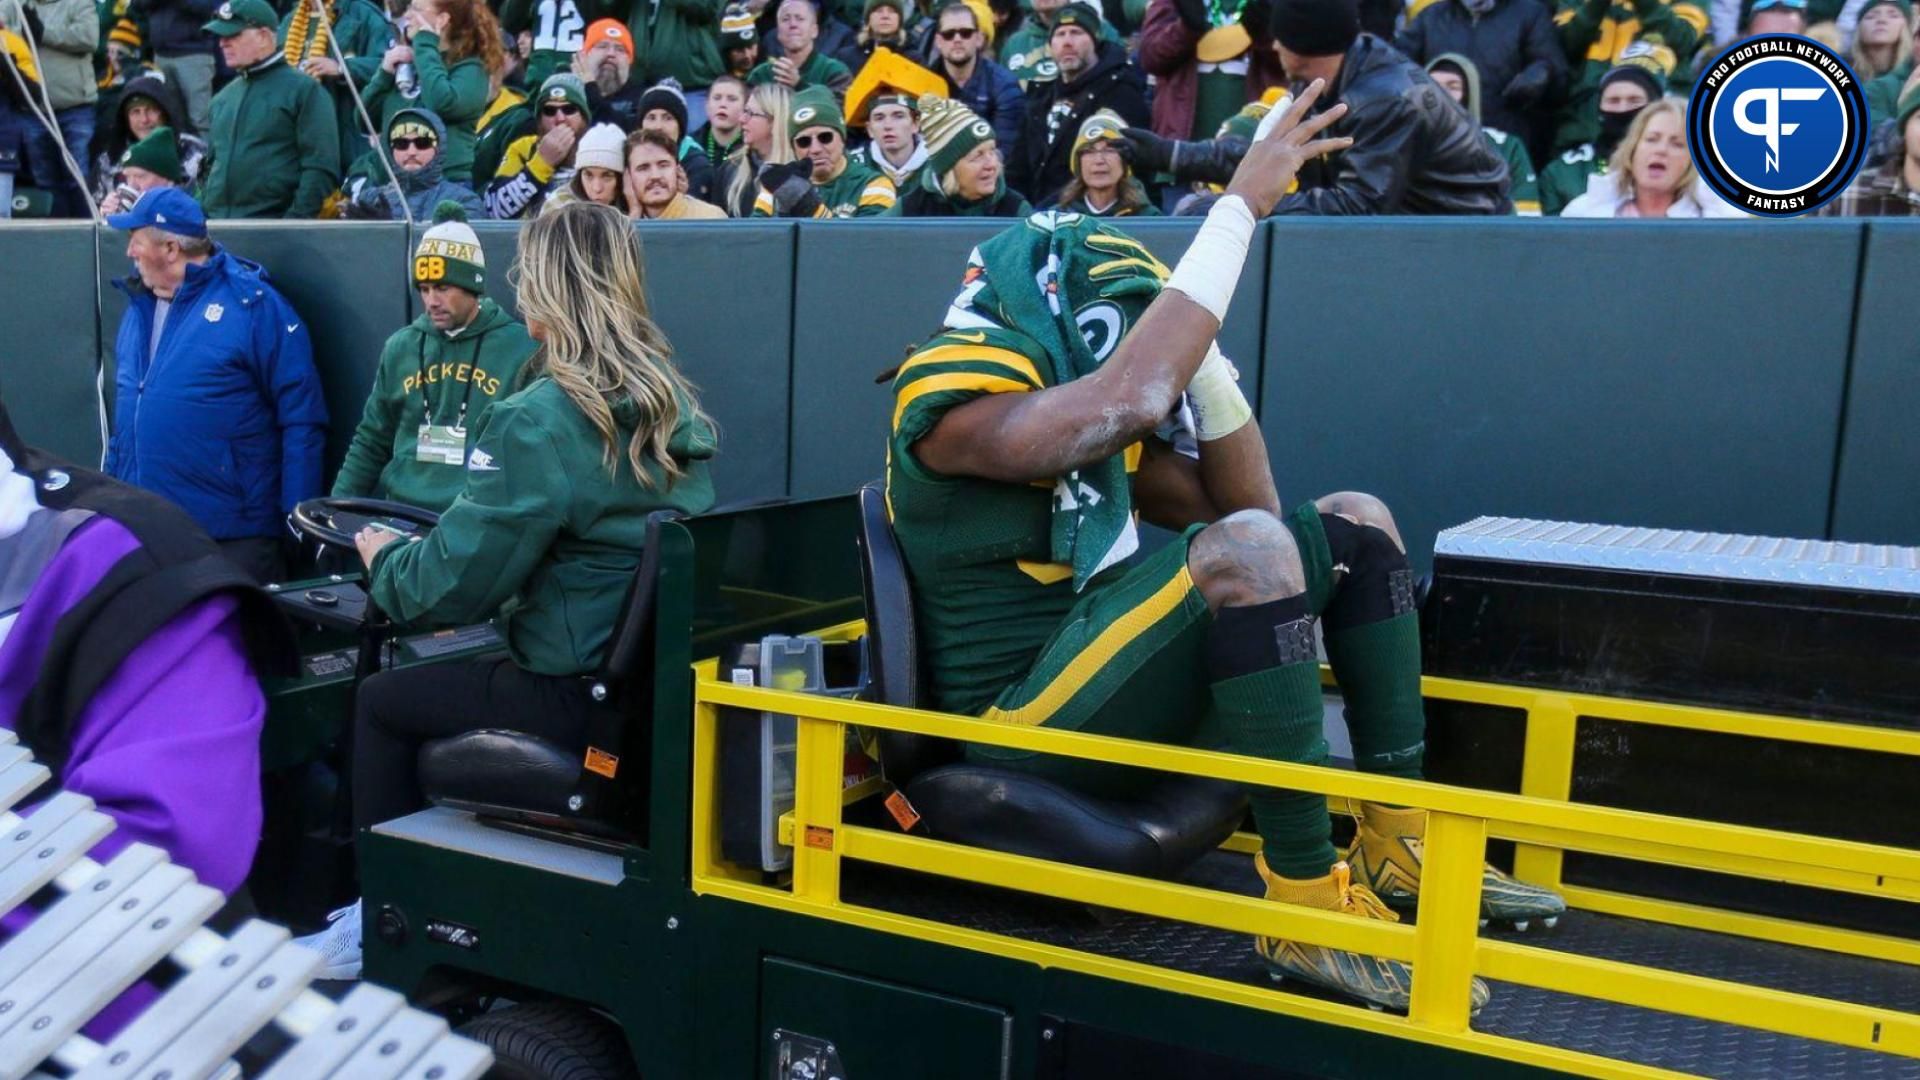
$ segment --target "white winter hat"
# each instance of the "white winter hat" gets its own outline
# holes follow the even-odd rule
[[[581,137],[576,151],[574,165],[578,168],[598,167],[618,173],[624,169],[624,154],[625,134],[617,125],[602,123],[589,128]]]

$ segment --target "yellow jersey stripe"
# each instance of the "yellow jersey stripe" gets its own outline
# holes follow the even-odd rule
[[[988,709],[982,719],[1021,726],[1039,726],[1071,699],[1101,670],[1113,661],[1122,649],[1180,606],[1193,584],[1190,572],[1183,564],[1178,573],[1146,600],[1109,625],[1084,649],[1028,704],[1012,710]]]
[[[1045,382],[1030,359],[1015,351],[980,345],[941,345],[916,353],[901,366],[895,378],[921,365],[949,362],[968,362],[991,363],[1011,369],[1026,377],[1036,388],[1044,386]]]
[[[913,401],[926,394],[955,390],[979,391],[988,393],[1011,392],[1028,392],[1035,388],[1026,383],[1003,377],[983,374],[959,372],[932,376],[918,381],[905,388],[899,396],[892,422],[892,429],[897,431],[902,417]]]

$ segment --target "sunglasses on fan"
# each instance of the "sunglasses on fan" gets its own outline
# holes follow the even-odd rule
[[[796,136],[793,140],[793,144],[797,149],[804,150],[809,149],[817,140],[822,147],[832,146],[838,136],[831,130],[821,131],[818,135],[804,135]]]

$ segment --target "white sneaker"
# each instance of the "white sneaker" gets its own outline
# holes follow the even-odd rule
[[[359,979],[362,966],[362,902],[356,899],[352,904],[328,914],[328,927],[320,932],[296,939],[294,943],[322,955],[323,963],[315,979],[333,981]]]

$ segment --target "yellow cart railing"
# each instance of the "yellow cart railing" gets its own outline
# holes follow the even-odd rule
[[[719,682],[711,664],[698,665],[695,710],[693,853],[695,891],[1087,973],[1551,1068],[1610,1077],[1673,1076],[1663,1070],[1475,1031],[1469,1026],[1468,997],[1471,975],[1894,1055],[1920,1058],[1920,1015],[1706,978],[1479,937],[1480,873],[1488,837],[1517,841],[1527,855],[1521,869],[1556,882],[1560,852],[1583,851],[1920,902],[1920,851],[1568,803],[1573,723],[1584,715],[1914,754],[1916,737],[1900,732],[1428,679],[1429,696],[1522,708],[1528,712],[1527,794],[1496,793],[1059,730],[998,725],[972,718]],[[842,771],[847,724],[1326,794],[1330,799],[1418,806],[1430,811],[1417,924],[1372,922],[1201,888],[1005,854],[843,823]],[[850,904],[840,894],[841,867],[848,858],[1253,935],[1265,934],[1407,961],[1413,966],[1412,1007],[1405,1017],[1018,939]],[[716,824],[718,727],[724,706],[798,718],[792,886],[766,885],[721,859]],[[1876,949],[1871,955],[1913,962],[1912,942],[1812,927],[1798,943]],[[1659,904],[1654,917],[1724,931],[1727,913]],[[1569,903],[1586,908],[1653,901],[1573,889]],[[1731,929],[1786,941],[1793,923],[1764,919]]]

